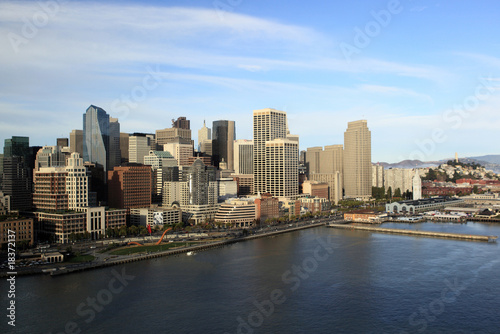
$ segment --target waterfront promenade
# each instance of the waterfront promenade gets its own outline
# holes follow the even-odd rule
[[[150,253],[143,253],[127,255],[111,256],[108,254],[94,253],[95,257],[94,261],[74,264],[62,263],[54,264],[40,268],[33,268],[29,270],[18,270],[16,276],[25,275],[48,274],[54,276],[117,265],[167,256],[171,256],[178,255],[190,252],[197,252],[226,246],[238,242],[251,240],[259,238],[272,237],[285,233],[316,227],[321,226],[325,226],[325,219],[314,222],[310,222],[299,224],[289,224],[272,230],[241,237],[228,238],[223,240],[210,242],[201,242],[195,245]],[[6,277],[8,272],[0,272],[0,277]]]

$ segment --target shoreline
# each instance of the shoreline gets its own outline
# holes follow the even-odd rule
[[[72,264],[59,263],[56,268],[45,268],[39,271],[16,272],[16,276],[43,275],[57,276],[118,265],[133,262],[154,259],[167,256],[177,255],[190,252],[194,252],[223,247],[232,244],[251,240],[255,239],[275,236],[286,233],[322,226],[326,226],[327,222],[319,222],[300,226],[288,228],[276,231],[266,232],[261,234],[257,234],[220,241],[185,247],[157,252],[152,254],[146,254],[124,255],[125,258],[121,258],[112,260],[95,262],[94,261],[77,265],[68,269],[67,266],[71,266]],[[9,276],[7,272],[0,273],[0,277],[5,277]]]

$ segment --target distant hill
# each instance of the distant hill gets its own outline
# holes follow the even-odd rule
[[[484,155],[486,156],[470,157],[468,158],[471,159],[478,161],[482,161],[493,164],[500,164],[500,155]]]
[[[403,161],[395,163],[390,163],[382,162],[378,163],[383,166],[384,166],[384,169],[397,168],[404,168],[408,169],[415,168],[420,168],[437,166],[443,162],[432,161],[428,162],[424,162],[419,160],[403,160]]]
[[[397,168],[403,168],[407,169],[416,168],[435,167],[441,164],[445,163],[450,160],[454,160],[454,158],[448,158],[437,161],[404,160],[396,163],[379,162],[380,165],[384,166],[384,169]],[[488,170],[492,170],[496,173],[500,173],[500,155],[484,155],[486,156],[469,157],[463,158],[459,158],[460,162],[468,163],[475,162],[480,164]]]

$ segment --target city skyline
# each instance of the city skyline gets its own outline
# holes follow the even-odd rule
[[[372,161],[394,162],[407,159],[433,160],[451,157],[456,151],[461,156],[496,154],[494,143],[483,141],[484,134],[495,130],[500,124],[500,119],[496,110],[500,104],[498,93],[499,45],[493,33],[499,24],[495,16],[496,2],[437,3],[432,1],[369,1],[339,6],[310,1],[304,13],[304,4],[231,1],[169,1],[167,5],[160,1],[88,4],[83,2],[33,1],[19,2],[7,1],[0,4],[0,73],[10,80],[2,86],[0,141],[15,136],[29,136],[31,145],[53,145],[57,137],[68,137],[71,130],[80,128],[82,112],[90,105],[97,105],[119,120],[122,132],[149,132],[170,127],[171,118],[186,116],[192,123],[193,137],[204,121],[234,120],[238,129],[237,139],[252,139],[251,110],[270,107],[287,112],[290,127],[301,139],[300,148],[341,144],[348,121],[367,119],[372,133]]]

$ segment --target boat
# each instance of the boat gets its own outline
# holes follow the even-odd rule
[[[195,254],[195,252],[194,251],[190,251],[186,253],[188,254],[186,255],[190,256]]]

